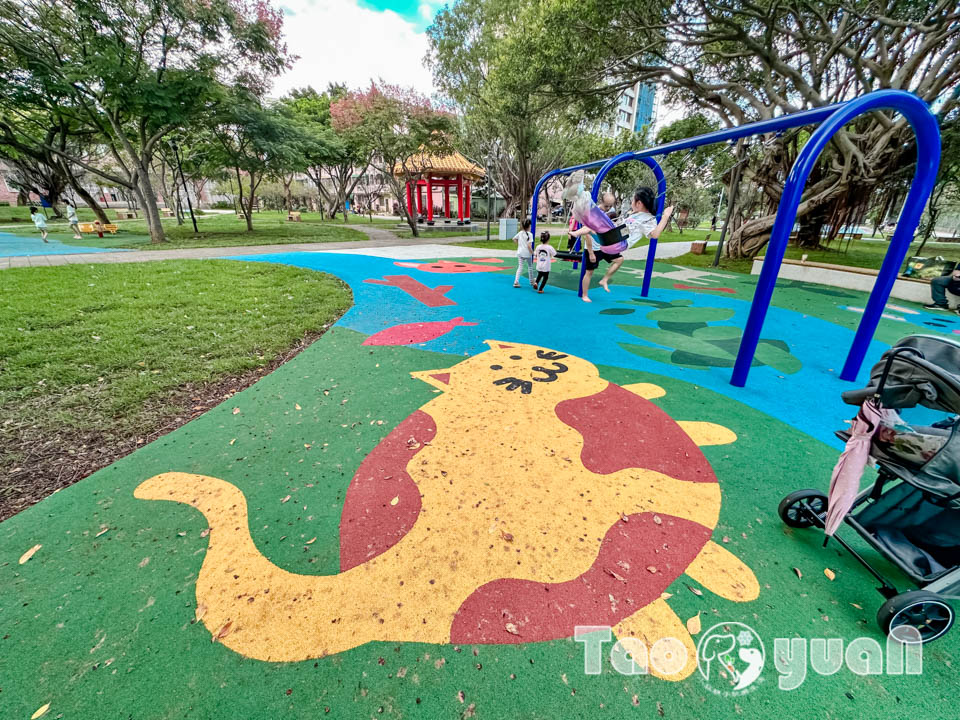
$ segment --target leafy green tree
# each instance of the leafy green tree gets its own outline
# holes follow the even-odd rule
[[[583,102],[592,97],[611,97],[638,81],[657,83],[670,100],[690,104],[730,126],[839,102],[882,88],[908,89],[933,105],[944,119],[960,102],[954,90],[960,83],[960,11],[955,0],[936,0],[926,3],[897,0],[865,0],[736,2],[729,0],[546,0],[524,5],[507,31],[519,48],[511,56],[541,70],[550,82],[542,91],[571,102]],[[913,135],[904,118],[873,112],[837,134],[823,154],[800,204],[801,243],[818,244],[823,226],[834,232],[843,225],[860,222],[874,189],[913,161]],[[728,247],[733,255],[754,255],[768,240],[784,181],[802,143],[803,133],[788,133],[782,137],[766,137],[745,154],[744,179],[752,188],[741,193]]]
[[[282,70],[289,61],[281,37],[282,14],[263,0],[165,0],[161,2],[142,0],[28,0],[0,0],[0,109],[17,118],[35,110],[88,128],[107,149],[114,168],[109,170],[64,147],[48,143],[45,148],[136,196],[144,210],[153,242],[164,240],[149,166],[159,143],[174,129],[191,127],[208,110],[222,78],[232,76],[263,86],[269,76]],[[18,136],[23,124],[10,124],[3,131]]]
[[[238,199],[245,216],[248,232],[253,230],[253,211],[259,186],[265,178],[281,176],[296,168],[305,166],[307,148],[310,142],[308,134],[281,109],[267,106],[257,94],[242,86],[236,86],[220,101],[210,119],[213,139],[208,155],[213,163],[230,168],[238,187]]]
[[[514,32],[516,20],[528,3],[524,0],[460,0],[438,12],[433,25],[427,31],[430,44],[428,58],[437,84],[457,105],[464,117],[463,135],[474,158],[481,162],[488,157],[492,175],[490,179],[507,202],[505,214],[510,215],[517,209],[525,216],[537,180],[547,171],[560,165],[567,147],[576,135],[577,125],[585,116],[582,112],[571,113],[565,104],[542,92],[549,82],[539,53],[530,52],[523,39]],[[610,102],[595,105],[595,112],[601,105],[609,109]]]
[[[414,180],[420,176],[430,156],[439,156],[451,153],[454,124],[451,114],[434,107],[428,99],[413,89],[383,84],[372,84],[368,90],[349,92],[330,106],[333,129],[337,132],[355,133],[361,142],[372,149],[372,165],[384,177],[414,236],[419,236],[416,218],[408,214],[405,196],[406,182]]]
[[[319,93],[310,87],[294,91],[281,102],[312,135],[313,141],[308,151],[307,172],[330,211],[331,219],[340,210],[343,214],[344,223],[348,220],[347,201],[370,166],[372,159],[372,148],[362,133],[355,132],[350,126],[335,130],[332,125],[330,109],[331,104],[347,95],[346,87],[332,84],[323,94]]]

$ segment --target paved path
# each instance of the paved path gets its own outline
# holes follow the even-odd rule
[[[365,233],[369,239],[362,241],[281,244],[170,249],[166,250],[130,250],[5,257],[0,257],[0,270],[21,267],[38,267],[74,264],[139,262],[176,259],[201,259],[237,256],[297,252],[347,252],[384,257],[404,258],[513,256],[515,251],[460,247],[456,243],[485,239],[485,235],[473,236],[402,238],[386,228],[359,224],[349,224],[345,226]],[[689,252],[690,242],[660,243],[657,253],[658,259],[668,259]],[[627,259],[645,259],[648,249],[645,245],[624,253]]]

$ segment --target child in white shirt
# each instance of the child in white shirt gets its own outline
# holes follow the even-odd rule
[[[549,243],[550,237],[550,233],[545,231],[540,236],[540,244],[535,251],[536,265],[538,273],[537,278],[537,289],[539,294],[543,294],[543,289],[547,283],[553,259],[556,255],[556,251]]]
[[[32,206],[30,208],[30,216],[36,227],[40,232],[44,243],[48,243],[48,233],[46,223],[46,218],[36,207]]]
[[[525,264],[529,280],[532,287],[536,288],[534,277],[532,257],[533,247],[533,237],[530,231],[531,223],[531,219],[524,219],[522,225],[522,230],[515,235],[513,239],[517,244],[517,252],[518,264],[513,287],[520,288],[520,278]]]

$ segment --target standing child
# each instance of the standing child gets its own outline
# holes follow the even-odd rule
[[[513,239],[517,244],[517,252],[518,264],[513,287],[520,288],[520,278],[525,264],[526,266],[529,280],[532,287],[536,288],[536,284],[534,279],[532,255],[533,249],[533,235],[529,232],[531,225],[531,219],[524,219],[522,225],[522,230],[515,235]]]
[[[30,211],[31,219],[34,223],[36,227],[40,232],[44,243],[48,243],[48,234],[45,217],[35,206],[31,206]]]
[[[81,239],[82,237],[79,228],[79,220],[76,208],[72,202],[68,201],[66,203],[68,222],[70,227],[74,232],[74,239]]]
[[[549,244],[550,236],[549,232],[544,231],[540,237],[540,244],[536,249],[536,265],[538,273],[537,278],[537,289],[539,294],[543,294],[543,289],[547,283],[553,259],[556,255],[556,250]]]

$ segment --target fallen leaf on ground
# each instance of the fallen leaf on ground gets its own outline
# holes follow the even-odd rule
[[[799,568],[794,567],[793,570],[799,579],[802,579],[802,573]]]
[[[514,538],[512,534],[501,530],[500,533],[503,540],[507,542],[512,542]]]
[[[207,610],[207,606],[201,603],[197,607],[195,610],[195,622],[199,622],[204,616]]]
[[[657,573],[657,569],[656,567],[651,565],[652,566],[647,566],[647,571],[653,574]]]
[[[300,405],[299,404],[295,404],[295,408],[296,410],[300,410],[302,409]]]
[[[288,502],[292,496],[288,495],[286,497],[281,500],[281,502],[282,504]]]
[[[208,536],[210,532],[210,528],[205,528],[205,529],[201,531],[200,536],[202,538],[204,538]]]
[[[142,568],[146,566],[149,563],[150,559],[149,557],[145,557],[139,564],[139,567]]]
[[[235,415],[240,413],[240,409],[237,407],[235,407],[231,413]]]
[[[234,438],[230,440],[229,445],[233,446],[236,441],[236,438]]]
[[[856,603],[850,603],[852,606],[860,610],[864,609],[862,607],[862,606]]]
[[[620,516],[621,520],[625,523],[629,522],[628,521],[628,517],[622,512],[621,511]]]
[[[827,568],[825,570],[824,568],[824,573],[827,578],[832,581],[834,580],[836,576],[834,572],[831,569]]]
[[[615,572],[611,570],[605,568],[604,571],[612,577],[621,582],[626,583],[626,579],[621,576]]]
[[[390,502],[391,507],[392,506],[396,506],[399,502],[399,496],[395,496]]]
[[[687,585],[686,587],[694,594],[698,596],[702,596],[703,595],[702,591],[697,588]]]
[[[22,565],[26,563],[42,546],[41,544],[36,544],[22,555],[19,559],[19,564]]]
[[[658,525],[662,524],[662,520],[661,519],[658,515],[654,515],[653,518],[654,522]]]
[[[660,598],[663,600],[667,600],[673,596],[672,593],[664,592],[662,592]]]
[[[313,537],[313,538],[305,543],[307,545],[309,545],[315,542],[317,538],[315,537]]]
[[[37,709],[31,716],[31,720],[36,720],[41,717],[45,715],[48,711],[50,707],[50,703],[46,703],[46,704]]]
[[[700,614],[698,611],[697,615],[690,618],[686,621],[686,627],[688,632],[692,635],[698,634],[701,630],[701,625]]]
[[[109,528],[104,527],[106,528],[101,529],[95,536],[95,538],[98,537],[102,536],[104,534],[109,531]]]
[[[506,623],[505,628],[508,633],[515,635],[520,635],[516,627],[513,623]]]
[[[212,642],[215,642],[227,636],[232,631],[233,627],[232,621],[227,621],[219,630],[217,633],[212,636]]]
[[[727,536],[723,536],[722,541],[724,543],[728,543],[730,542],[730,538]]]

